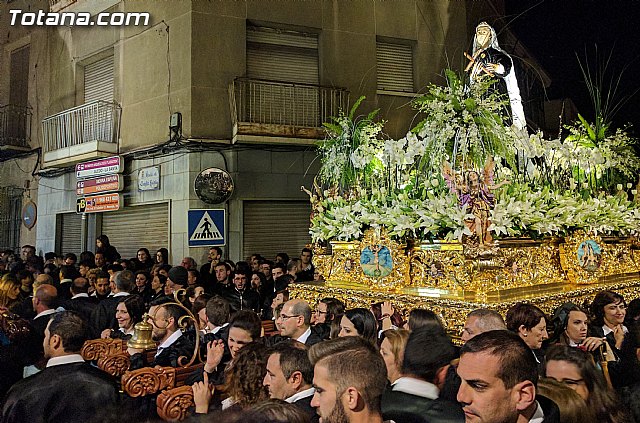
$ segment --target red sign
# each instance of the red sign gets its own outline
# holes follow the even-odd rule
[[[111,175],[103,177],[77,181],[76,192],[78,196],[115,191],[120,191],[122,188],[122,182],[121,175]]]
[[[76,165],[76,175],[79,179],[119,173],[122,172],[124,161],[120,156],[115,156],[113,157],[80,163]]]
[[[101,194],[103,195],[98,195],[80,198],[77,199],[77,213],[91,213],[112,211],[116,211],[120,209],[123,202],[122,196],[119,194]]]

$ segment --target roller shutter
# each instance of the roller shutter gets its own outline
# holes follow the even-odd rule
[[[79,256],[84,249],[81,242],[82,215],[74,213],[64,213],[58,215],[57,223],[57,252],[61,254],[73,253]]]
[[[114,56],[111,55],[107,57],[85,66],[84,73],[84,102],[87,103],[98,100],[112,102],[114,98]]]
[[[169,248],[169,222],[168,203],[147,205],[131,206],[116,212],[102,213],[102,233],[108,236],[111,244],[116,248],[123,258],[134,258],[139,248],[147,248],[152,253],[160,248]]]
[[[299,257],[302,248],[311,242],[309,231],[311,207],[309,201],[243,201],[243,257],[247,257],[256,252],[273,261],[278,252],[286,252],[291,257]]]
[[[252,85],[251,92],[245,93],[248,97],[246,103],[248,108],[247,113],[251,122],[315,127],[322,123],[318,121],[319,111],[319,101],[317,85],[319,84],[318,57],[318,40],[316,35],[258,27],[247,27],[247,78],[280,82]],[[301,86],[296,84],[304,84],[313,86]]]
[[[414,92],[413,67],[413,60],[412,49],[410,45],[388,43],[378,42],[376,51],[377,55],[377,89],[382,90],[404,92]]]

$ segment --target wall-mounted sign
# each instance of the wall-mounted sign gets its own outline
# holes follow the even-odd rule
[[[37,205],[32,201],[28,201],[24,206],[22,210],[22,221],[25,227],[30,230],[35,226],[37,218]]]
[[[226,218],[224,209],[201,209],[197,210],[188,210],[188,233],[189,237],[188,242],[189,247],[216,246],[221,246],[225,245],[225,228]]]
[[[138,191],[146,191],[159,190],[160,186],[160,166],[154,166],[140,169],[138,173]]]
[[[116,193],[104,194],[79,198],[77,200],[77,213],[90,213],[114,211],[119,210],[123,204],[123,199],[121,195]]]
[[[123,184],[121,175],[117,174],[118,175],[110,175],[98,178],[89,179],[77,181],[76,190],[77,195],[86,195],[116,191],[122,190],[122,186]]]
[[[124,159],[119,156],[112,157],[76,164],[76,175],[78,179],[89,178],[112,174],[120,173],[123,171]]]

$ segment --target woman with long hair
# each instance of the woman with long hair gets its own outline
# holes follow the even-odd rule
[[[356,308],[347,310],[340,320],[340,331],[337,337],[355,336],[359,336],[369,341],[372,345],[377,346],[377,323],[373,314],[371,311],[365,308]]]
[[[0,312],[2,309],[11,310],[20,303],[20,295],[21,283],[16,277],[9,273],[7,273],[0,278]]]
[[[616,397],[615,392],[608,387],[602,373],[596,366],[591,355],[580,349],[562,345],[554,345],[547,350],[544,371],[544,376],[554,379],[565,384],[583,398],[599,422],[616,423],[629,421]]]
[[[586,311],[574,304],[569,302],[562,305],[555,312],[552,321],[554,329],[554,337],[550,339],[549,344],[553,344],[557,343],[573,347],[579,347],[591,352],[597,352],[601,346],[604,346],[609,357],[613,360],[616,360],[608,344],[604,342],[602,338],[592,337],[588,337],[588,323],[589,319]]]
[[[167,278],[164,274],[156,274],[151,281],[151,295],[149,301],[149,303],[165,295],[164,292],[164,288],[166,284]]]
[[[112,264],[121,258],[121,257],[116,248],[110,244],[108,236],[102,233],[96,240],[96,253],[102,253],[105,259],[108,264]]]
[[[164,265],[168,265],[168,250],[165,248],[161,248],[156,251],[155,258],[155,263],[157,264]]]
[[[151,258],[149,250],[146,248],[139,248],[136,254],[136,258],[133,260],[135,264],[137,270],[144,270],[149,271],[154,264],[154,260]]]
[[[339,331],[339,323],[344,313],[345,307],[344,303],[336,298],[328,297],[320,299],[317,304],[314,313],[313,325],[315,330],[322,339],[326,339],[335,338]]]

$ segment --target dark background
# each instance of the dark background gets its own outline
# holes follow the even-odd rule
[[[587,1],[553,0],[532,1],[514,0],[505,0],[506,16],[503,24],[512,30],[531,52],[551,77],[553,81],[546,95],[551,99],[568,97],[573,100],[580,114],[593,122],[594,112],[577,57],[584,64],[588,61],[592,74],[598,67],[603,68],[606,62],[605,86],[614,83],[621,74],[620,84],[612,104],[627,101],[613,117],[614,128],[632,123],[631,131],[636,138],[640,136],[640,33],[640,1],[630,0]],[[604,93],[610,92],[605,88]]]

